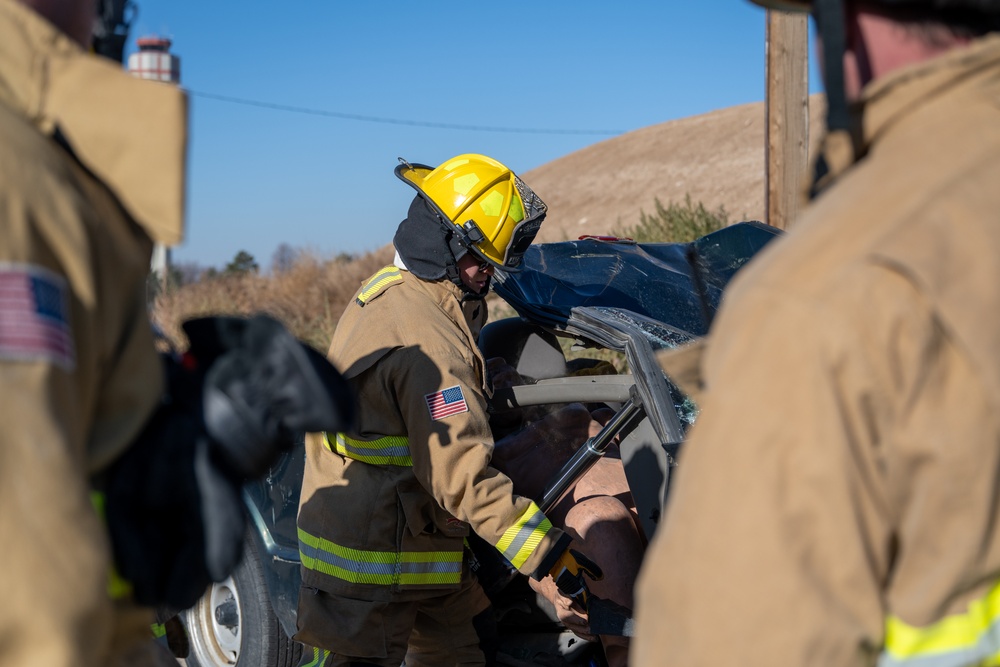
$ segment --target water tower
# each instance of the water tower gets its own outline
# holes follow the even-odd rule
[[[169,50],[172,43],[170,39],[152,36],[138,38],[136,42],[139,50],[128,57],[128,71],[136,77],[166,82],[180,84],[180,58],[173,54]]]
[[[171,39],[154,36],[148,36],[136,39],[138,51],[129,56],[127,69],[133,76],[179,85],[180,81],[180,57],[170,53]],[[168,284],[170,257],[170,249],[157,243],[154,247],[150,270],[159,277],[161,288],[165,292]]]

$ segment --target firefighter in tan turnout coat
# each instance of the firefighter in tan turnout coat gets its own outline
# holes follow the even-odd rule
[[[36,13],[31,4],[0,0],[0,395],[0,532],[4,547],[0,613],[0,665],[106,666],[147,639],[152,615],[109,597],[110,547],[106,531],[90,503],[90,476],[105,468],[130,445],[161,400],[162,373],[146,311],[145,286],[153,238],[172,244],[181,239],[186,121],[184,96],[176,89],[133,79],[110,61],[85,52],[95,14],[94,2],[47,3]],[[152,665],[152,656],[130,659]]]
[[[1000,273],[1000,2],[994,0],[822,0],[779,3],[760,1],[767,5],[811,5],[823,43],[830,121],[812,201],[789,231],[737,276],[711,329],[700,368],[704,382],[701,414],[681,455],[663,526],[647,554],[639,580],[635,665],[682,665],[943,667],[1000,664]],[[668,373],[683,356],[666,354],[663,360]]]
[[[297,639],[308,645],[303,665],[359,664],[398,667],[405,655],[407,665],[492,664],[494,628],[488,598],[470,574],[464,542],[470,528],[497,548],[520,572],[540,578],[566,567],[575,572],[578,566],[567,548],[570,539],[550,523],[533,501],[513,494],[511,480],[489,466],[493,442],[487,418],[485,364],[475,341],[488,316],[484,297],[495,267],[516,270],[546,211],[543,202],[505,166],[483,155],[460,155],[435,168],[401,162],[395,174],[419,191],[393,241],[397,251],[395,263],[377,272],[362,287],[339,321],[329,354],[359,395],[359,424],[351,433],[312,433],[307,438],[307,460],[298,520],[303,582],[299,602]]]
[[[290,423],[303,430],[342,428],[349,422],[349,389],[326,359],[305,347],[274,320],[201,319],[203,336],[191,336],[186,365],[157,351],[147,309],[146,284],[154,241],[175,245],[182,237],[187,139],[186,96],[176,87],[138,79],[122,71],[120,60],[126,34],[106,3],[93,0],[0,0],[0,426],[0,538],[4,551],[0,579],[0,666],[107,667],[177,665],[176,659],[150,634],[154,608],[186,609],[195,603],[211,581],[223,581],[237,564],[244,538],[241,490],[246,478],[261,475],[291,442]],[[237,332],[253,329],[252,350]]]

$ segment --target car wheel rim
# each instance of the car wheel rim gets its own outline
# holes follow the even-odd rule
[[[196,649],[198,660],[207,667],[221,667],[227,665],[236,665],[239,659],[242,637],[240,618],[240,599],[232,578],[230,577],[222,582],[213,584],[207,594],[199,602],[195,611],[197,630],[201,637]]]

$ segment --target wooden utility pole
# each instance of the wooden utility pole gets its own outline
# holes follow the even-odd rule
[[[768,10],[766,33],[766,132],[765,136],[766,186],[765,201],[766,223],[786,230],[793,221],[798,208],[800,191],[807,167],[808,157],[809,108],[808,103],[808,14]]]

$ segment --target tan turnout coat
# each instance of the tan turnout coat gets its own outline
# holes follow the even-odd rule
[[[421,599],[458,587],[462,570],[464,543],[470,527],[503,552],[522,573],[533,572],[563,533],[554,528],[531,500],[514,495],[510,480],[490,466],[493,443],[487,415],[485,365],[475,341],[487,317],[485,301],[462,302],[462,290],[447,280],[427,282],[391,265],[370,278],[341,318],[328,354],[358,393],[360,419],[356,431],[348,434],[309,434],[306,445],[306,468],[299,512],[299,534],[303,557],[303,583],[327,592],[365,600]]]
[[[461,302],[462,290],[447,280],[427,282],[391,265],[376,274],[360,291],[339,322],[328,356],[358,392],[360,422],[350,434],[311,434],[307,439],[307,459],[298,521],[303,561],[303,583],[327,592],[365,600],[410,600],[430,597],[458,587],[462,570],[464,542],[470,528],[499,548],[522,573],[532,573],[563,533],[552,526],[531,500],[514,495],[510,479],[489,466],[493,444],[488,422],[484,362],[475,341],[487,317],[484,301]]]
[[[808,207],[786,237],[775,242],[735,280],[709,336],[701,369],[705,384],[700,416],[682,452],[665,521],[647,556],[639,579],[635,665],[843,665],[946,665],[973,664],[1000,649],[987,630],[998,622],[997,584],[1000,579],[1000,83],[1000,36],[879,80],[865,91],[864,135],[868,152]]]
[[[89,479],[125,450],[159,402],[163,381],[146,310],[145,289],[153,238],[172,243],[180,239],[186,130],[184,96],[175,88],[131,78],[112,62],[87,54],[32,11],[11,0],[0,0],[0,426],[0,543],[3,549],[0,593],[0,666],[106,667],[132,640],[149,637],[150,613],[128,613],[109,598],[110,550],[105,530],[91,502]]]

